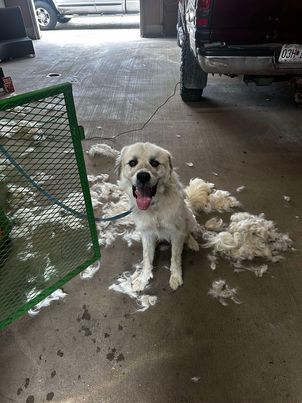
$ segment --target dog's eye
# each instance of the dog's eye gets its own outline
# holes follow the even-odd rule
[[[137,164],[137,160],[130,160],[128,164],[131,166],[129,167],[135,167]]]
[[[150,160],[150,165],[155,168],[159,166],[159,162],[157,160],[153,159]]]

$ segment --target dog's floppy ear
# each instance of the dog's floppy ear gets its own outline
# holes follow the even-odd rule
[[[128,147],[123,147],[123,148],[119,154],[116,159],[115,166],[115,172],[118,177],[120,177],[122,165],[123,153],[124,155],[125,149]]]

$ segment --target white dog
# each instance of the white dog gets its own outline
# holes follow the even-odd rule
[[[142,291],[153,276],[152,272],[154,256],[157,240],[165,240],[170,242],[172,248],[170,269],[171,273],[169,284],[174,291],[183,283],[181,257],[184,244],[186,243],[190,249],[197,251],[200,247],[192,235],[198,230],[198,224],[192,211],[192,206],[196,201],[196,194],[191,191],[186,194],[172,165],[170,152],[151,143],[137,143],[123,148],[117,160],[117,171],[120,177],[119,184],[120,188],[128,194],[133,211],[132,215],[137,229],[141,235],[143,247],[143,267],[141,275],[132,284],[134,291]],[[193,203],[190,203],[191,198]]]

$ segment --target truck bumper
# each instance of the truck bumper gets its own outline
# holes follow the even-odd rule
[[[302,64],[284,64],[276,63],[274,56],[216,56],[198,55],[198,61],[203,71],[210,73],[244,75],[302,75]]]

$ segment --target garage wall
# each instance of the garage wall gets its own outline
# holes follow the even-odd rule
[[[141,33],[142,37],[169,36],[176,36],[177,8],[178,0],[140,0],[141,20]]]
[[[140,0],[140,18],[141,36],[146,37],[163,36],[163,0]]]
[[[163,3],[163,24],[164,34],[165,36],[174,37],[176,36],[177,13],[178,5],[178,0],[164,0]]]

